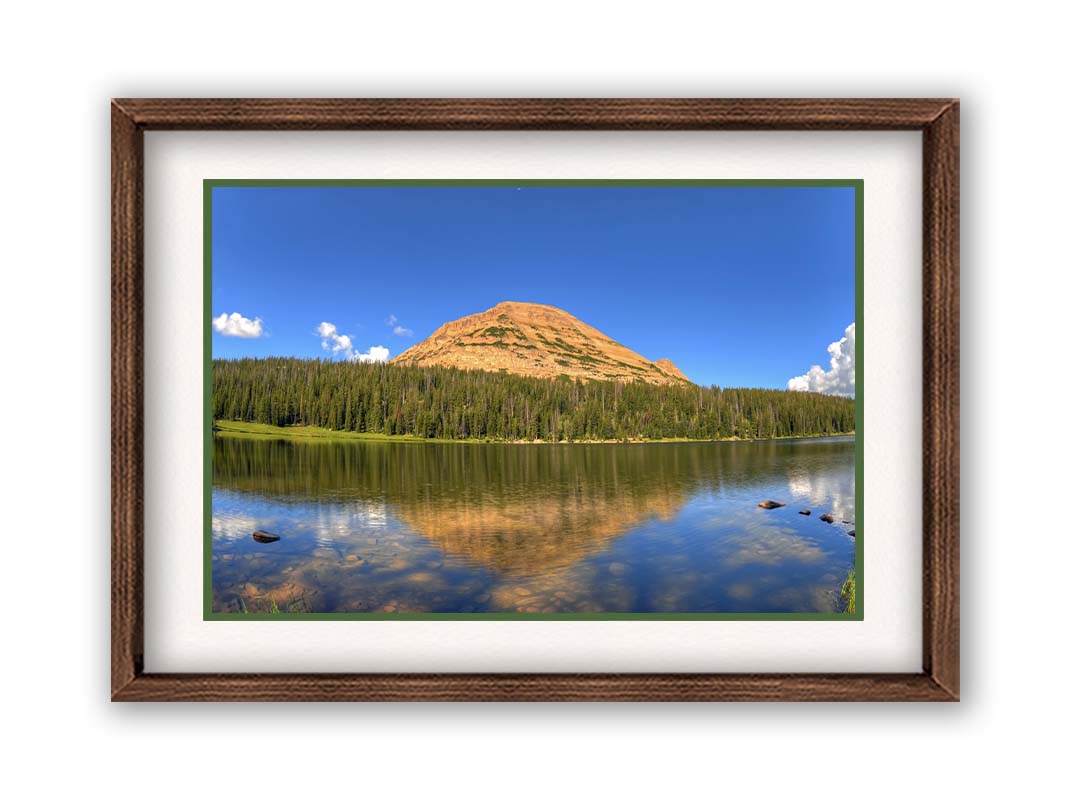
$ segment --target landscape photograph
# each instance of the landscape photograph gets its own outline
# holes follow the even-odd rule
[[[862,619],[862,183],[857,181],[218,181],[205,181],[205,619],[306,619]]]

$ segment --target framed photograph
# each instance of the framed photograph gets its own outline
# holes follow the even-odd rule
[[[959,106],[956,100],[246,100],[118,99],[112,105],[113,408],[112,699],[120,700],[959,700]]]

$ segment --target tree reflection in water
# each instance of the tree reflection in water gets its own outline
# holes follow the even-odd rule
[[[746,443],[673,443],[630,445],[510,445],[391,442],[299,442],[218,437],[213,444],[213,604],[216,611],[345,612],[602,612],[835,611],[837,589],[853,563],[853,541],[841,527],[796,515],[801,506],[840,515],[855,513],[853,438]],[[249,536],[257,527],[281,534],[281,542],[259,546]],[[767,497],[788,503],[784,508],[766,512],[755,505]]]

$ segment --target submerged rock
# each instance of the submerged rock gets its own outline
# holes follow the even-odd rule
[[[811,511],[807,509],[803,509],[805,510],[800,510],[798,513],[806,516],[811,515]]]
[[[818,518],[822,521],[833,524],[834,520],[833,516],[827,513],[824,513]]]
[[[855,538],[856,533],[854,529],[852,530],[850,530],[847,532],[849,536]]]
[[[252,538],[259,543],[270,543],[278,541],[281,537],[276,534],[261,530],[253,531]]]
[[[758,504],[759,508],[769,509],[773,509],[781,507],[786,504],[771,500],[766,500]]]

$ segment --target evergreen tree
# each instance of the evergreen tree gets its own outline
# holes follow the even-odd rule
[[[521,377],[506,373],[411,365],[368,364],[284,358],[217,360],[213,363],[212,417],[284,426],[301,425],[392,435],[413,435],[427,438],[570,441],[577,440],[685,438],[699,439],[762,438],[828,434],[855,431],[855,402],[850,398],[766,389],[727,389],[686,384],[670,385]]]

